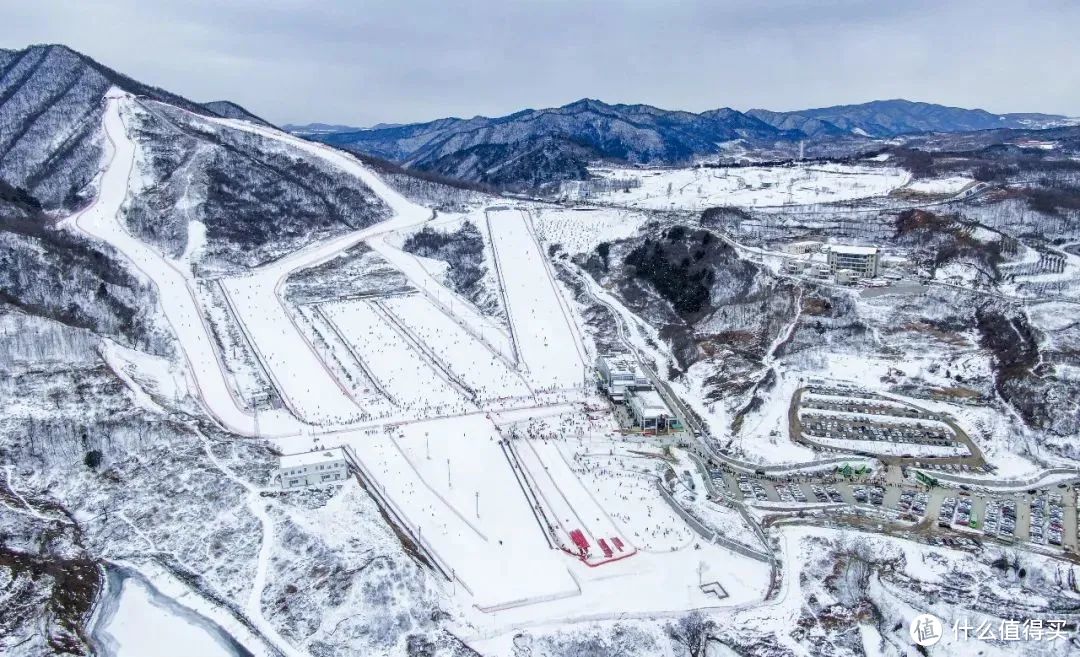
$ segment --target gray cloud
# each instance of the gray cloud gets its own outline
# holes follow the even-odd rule
[[[127,0],[65,1],[5,2],[0,45],[11,49],[48,41],[66,44],[136,78],[198,100],[232,99],[275,122],[329,121],[358,125],[431,119],[446,116],[498,115],[524,108],[559,105],[586,96],[613,102],[644,102],[667,108],[698,111],[718,107],[788,109],[898,97],[999,111],[1041,111],[1080,115],[1080,49],[1073,34],[1080,23],[1080,3],[1069,1],[1008,2],[1004,0],[883,2],[876,0],[706,0],[683,2],[635,0],[438,1],[160,0],[152,3]]]

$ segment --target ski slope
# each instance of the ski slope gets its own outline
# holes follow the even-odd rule
[[[390,244],[384,235],[367,240],[367,245],[404,274],[414,286],[424,294],[435,307],[459,324],[462,328],[472,334],[474,338],[484,343],[510,361],[514,361],[516,357],[509,336],[504,328],[485,315],[466,299],[447,287],[427,270],[419,258]]]
[[[507,310],[521,357],[527,366],[529,378],[535,387],[547,390],[580,387],[583,379],[584,351],[572,326],[569,312],[565,309],[542,250],[532,233],[527,213],[516,209],[491,209],[488,213],[488,223],[508,306]]]
[[[242,435],[255,435],[256,425],[254,418],[234,395],[199,305],[190,271],[186,272],[149,245],[130,234],[118,218],[131,181],[136,153],[136,144],[128,137],[121,113],[132,100],[131,95],[114,88],[107,93],[103,124],[107,140],[105,165],[98,181],[98,195],[90,206],[69,220],[69,225],[97,240],[110,244],[126,257],[132,265],[154,284],[163,313],[174,331],[200,396],[209,413],[228,429]],[[259,420],[263,434],[282,435],[300,431],[299,423],[281,414],[267,414]]]
[[[357,434],[347,441],[365,471],[378,480],[381,490],[444,569],[455,575],[467,589],[465,599],[480,609],[492,611],[578,595],[581,590],[567,569],[568,557],[549,547],[506,462],[491,423],[481,416],[407,424],[396,434]]]
[[[360,420],[362,410],[352,398],[346,388],[335,378],[328,365],[304,336],[284,306],[275,289],[276,280],[264,274],[252,275],[223,279],[221,283],[227,299],[286,404],[297,417],[310,424],[343,424]]]
[[[418,294],[384,299],[381,303],[390,312],[420,340],[426,345],[483,400],[490,400],[514,397],[529,398],[531,392],[521,375],[510,366],[503,354],[494,352],[460,325],[445,315],[426,298]]]
[[[322,305],[323,313],[357,356],[361,359],[378,383],[411,417],[426,413],[441,414],[468,412],[476,410],[440,371],[386,321],[369,301],[346,301]]]
[[[594,566],[633,555],[636,551],[629,540],[622,533],[573,471],[560,453],[557,441],[522,439],[511,441],[511,445],[549,520],[554,523],[560,544],[566,550],[581,554],[581,558],[588,564]]]

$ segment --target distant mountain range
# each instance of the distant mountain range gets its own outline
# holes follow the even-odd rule
[[[846,155],[878,147],[880,139],[907,138],[917,134],[1043,128],[1064,124],[1064,117],[1044,114],[1004,114],[896,100],[786,112],[756,109],[745,112],[725,108],[698,113],[666,110],[647,105],[613,105],[589,98],[560,107],[517,112],[503,117],[446,118],[423,123],[378,125],[365,129],[321,123],[287,127],[297,134],[405,167],[463,181],[508,188],[535,188],[560,181],[587,177],[587,164],[599,160],[646,164],[681,164],[700,159],[787,159],[804,152],[807,157]],[[242,119],[267,125],[259,116],[228,100],[199,103],[136,81],[61,45],[38,45],[19,50],[0,50],[0,178],[32,194],[45,208],[72,207],[83,201],[102,149],[98,129],[102,94],[115,85],[147,100],[157,101],[205,116]]]
[[[790,154],[800,142],[809,142],[812,149],[839,142],[859,143],[927,132],[960,132],[1005,128],[1036,128],[1060,125],[1066,117],[1043,114],[993,114],[985,111],[898,100],[785,112],[756,109],[744,112],[726,108],[698,113],[665,110],[647,105],[613,105],[592,99],[583,99],[561,107],[517,112],[503,117],[446,118],[428,122],[361,129],[321,124],[285,127],[295,133],[333,145],[391,161],[404,166],[471,181],[497,185],[528,186],[581,177],[589,160],[607,159],[646,164],[675,164],[718,154]]]

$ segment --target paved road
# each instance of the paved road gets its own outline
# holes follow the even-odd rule
[[[858,461],[858,457],[843,457],[805,464],[781,466],[763,466],[744,462],[719,453],[710,447],[708,430],[651,367],[627,337],[628,331],[621,313],[609,303],[593,294],[589,281],[583,281],[588,294],[598,303],[606,307],[615,320],[620,339],[629,351],[636,356],[642,368],[671,409],[687,427],[699,434],[690,438],[689,450],[700,467],[721,471],[721,478],[705,477],[710,486],[710,493],[729,499],[763,538],[766,545],[771,545],[765,532],[747,513],[745,503],[757,503],[757,499],[746,500],[738,487],[737,476],[741,474],[748,476],[762,488],[767,502],[779,503],[781,499],[775,484],[782,481],[797,486],[807,498],[807,504],[791,503],[792,513],[822,505],[814,495],[813,485],[831,485],[838,492],[843,503],[824,517],[815,512],[810,515],[821,523],[839,522],[883,533],[929,540],[952,541],[974,539],[1021,546],[1029,537],[1029,503],[1031,495],[1025,492],[1017,502],[1017,523],[1015,539],[998,535],[987,536],[984,531],[949,527],[938,527],[938,513],[945,498],[967,493],[973,500],[972,508],[981,525],[987,504],[991,499],[1000,501],[1001,494],[965,492],[957,488],[934,488],[928,492],[925,512],[917,523],[901,522],[899,504],[903,493],[915,494],[925,489],[904,479],[901,467],[926,462],[981,468],[986,464],[980,449],[951,418],[934,413],[953,430],[956,440],[968,448],[969,456],[944,458],[868,456],[885,463],[885,474],[877,483],[884,491],[881,505],[855,500],[855,487],[867,485],[840,480],[834,473],[819,471],[825,465]],[[1080,562],[1080,547],[1077,535],[1076,488],[1071,485],[1065,489],[1053,488],[1053,492],[1063,494],[1064,518],[1063,547],[1043,546],[1046,551]],[[805,389],[801,389],[793,396],[790,415],[797,418],[797,403]],[[888,398],[923,412],[930,413],[909,402]],[[581,280],[588,275],[572,269]],[[790,421],[791,429],[797,429],[797,419]]]
[[[931,489],[909,482],[898,483],[886,477],[873,483],[849,481],[833,477],[771,477],[741,473],[723,468],[720,480],[725,488],[720,494],[736,502],[753,504],[763,502],[753,494],[754,487],[763,488],[767,502],[780,502],[777,484],[793,488],[798,487],[807,498],[807,503],[787,502],[792,512],[822,505],[813,492],[814,485],[836,489],[849,510],[879,514],[891,521],[899,521],[902,516],[899,504],[902,493],[926,493],[928,500],[925,513],[914,523],[905,523],[909,530],[944,538],[966,537],[1019,547],[1031,540],[1031,502],[1037,496],[1027,491],[1015,493],[995,493],[987,491],[968,491],[951,487],[936,487]],[[1077,484],[1030,489],[1045,493],[1048,499],[1060,494],[1063,513],[1063,545],[1057,548],[1043,540],[1030,541],[1036,545],[1065,556],[1075,556],[1080,562],[1080,541],[1078,537],[1077,506]],[[1014,502],[1016,507],[1016,528],[1012,536],[996,532],[990,535],[985,531],[986,509],[991,502],[1001,505],[1005,501]],[[971,500],[972,518],[977,520],[977,528],[955,526],[943,527],[938,526],[939,513],[946,498]],[[857,488],[868,489],[873,486],[881,486],[885,492],[881,505],[857,501],[854,494]],[[753,493],[747,496],[738,488],[738,474],[744,475]],[[834,506],[841,515],[846,512]]]

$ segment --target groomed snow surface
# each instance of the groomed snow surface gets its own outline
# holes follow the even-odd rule
[[[122,114],[132,99],[127,93],[114,89],[107,94],[103,123],[108,141],[105,167],[98,181],[98,195],[89,207],[71,219],[71,225],[93,238],[110,244],[119,250],[143,275],[154,283],[164,314],[175,332],[200,396],[211,414],[230,430],[245,435],[255,434],[255,420],[236,397],[227,380],[194,290],[194,280],[190,273],[129,233],[118,218],[129,187],[138,183],[134,179],[141,174],[134,170],[136,146],[127,136]],[[282,419],[279,426],[273,427],[272,432],[297,430],[297,423]]]
[[[212,416],[236,434],[271,436],[284,453],[298,452],[318,434],[322,447],[348,446],[379,497],[451,582],[466,614],[459,620],[462,638],[479,641],[528,625],[584,620],[679,615],[690,609],[744,605],[760,600],[770,578],[768,565],[721,548],[696,535],[656,487],[660,455],[643,454],[618,433],[609,412],[588,411],[580,401],[598,405],[583,388],[588,359],[581,334],[526,209],[491,207],[484,214],[510,331],[449,290],[432,271],[433,264],[397,248],[399,232],[427,222],[432,214],[391,189],[348,154],[244,122],[220,120],[231,128],[256,132],[326,160],[357,177],[383,199],[395,214],[385,222],[304,248],[248,273],[198,284],[190,268],[199,239],[177,260],[170,260],[128,233],[117,217],[132,181],[136,145],[126,136],[122,116],[131,98],[115,90],[109,94],[104,126],[112,145],[97,201],[71,222],[76,228],[117,248],[152,282],[187,363],[193,390]],[[323,263],[362,241],[407,275],[415,295],[330,301],[298,308],[288,304],[279,291],[289,274]],[[897,183],[886,170],[826,167],[806,170],[738,170],[750,183],[709,175],[711,194],[728,195],[727,187],[771,190],[773,177],[787,175],[785,198],[871,193]],[[580,249],[595,248],[589,230],[560,215],[540,223],[550,243],[560,233]],[[255,416],[249,410],[260,386],[270,386],[287,408]],[[637,231],[634,217],[621,227],[610,211],[593,217],[597,235]],[[268,537],[252,588],[254,601],[265,583]],[[117,624],[114,630],[145,654],[140,636]],[[273,523],[262,504],[252,506],[271,538]],[[134,592],[125,604],[146,611],[146,597]],[[716,582],[727,597],[705,592],[702,585]],[[209,321],[223,337],[224,354],[220,354]]]
[[[488,223],[501,281],[508,306],[507,311],[520,355],[528,370],[528,377],[537,388],[549,390],[580,387],[584,378],[585,355],[572,323],[569,311],[565,308],[549,265],[533,232],[528,213],[517,209],[491,209],[488,213]]]
[[[810,166],[799,166],[650,169],[595,168],[589,172],[607,181],[640,180],[640,186],[591,192],[589,183],[567,183],[564,190],[571,198],[627,207],[696,210],[725,205],[730,206],[767,207],[835,202],[886,195],[909,182],[910,174],[899,168],[834,164],[822,164]]]
[[[393,508],[435,561],[458,580],[456,587],[465,604],[480,612],[463,633],[465,639],[493,636],[518,626],[585,619],[673,613],[689,609],[734,605],[759,600],[768,583],[769,566],[729,552],[697,538],[659,495],[650,467],[616,476],[617,464],[601,454],[638,461],[608,424],[589,421],[581,408],[569,404],[548,409],[512,411],[411,423],[382,432],[356,433],[342,437]],[[730,597],[722,599],[700,590],[699,580],[719,582]],[[584,559],[573,552],[575,529],[589,542],[589,553]],[[548,438],[544,431],[528,433],[525,427],[560,426],[559,434],[571,438]],[[500,434],[509,436],[515,426],[519,437],[500,443]],[[609,558],[599,546],[602,537],[613,554]]]

